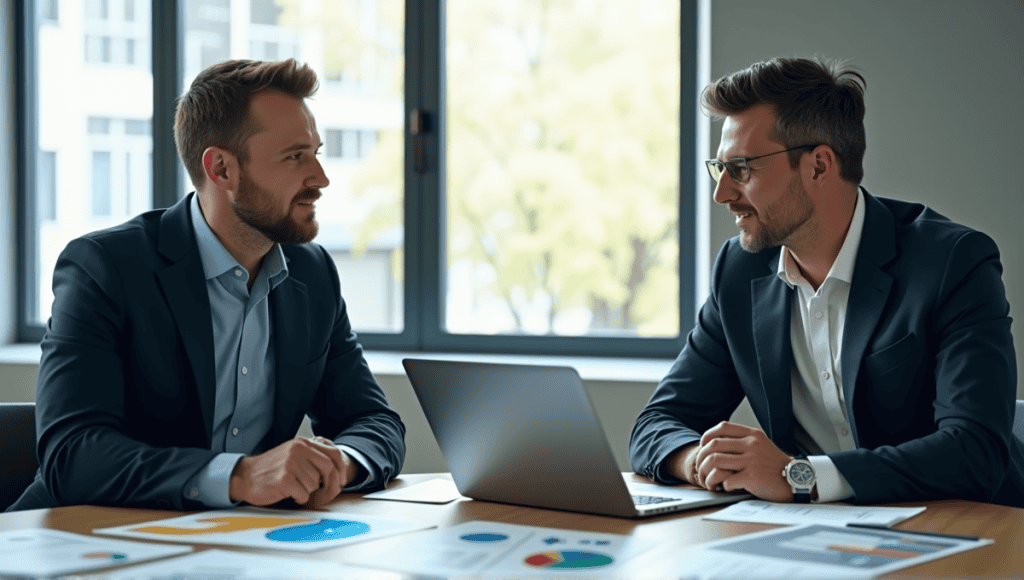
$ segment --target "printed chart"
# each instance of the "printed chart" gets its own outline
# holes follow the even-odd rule
[[[588,577],[619,574],[622,564],[643,550],[628,536],[583,532],[481,521],[473,521],[419,536],[403,546],[401,552],[352,563],[372,567],[379,567],[411,574],[452,576],[554,576],[579,577],[581,573]]]
[[[117,574],[107,576],[108,580],[252,580],[272,578],[280,580],[294,579],[313,580],[357,579],[364,580],[399,580],[400,575],[383,571],[351,567],[328,561],[304,560],[286,557],[213,550],[208,550],[186,556],[119,570]]]
[[[803,578],[870,578],[896,570],[990,544],[993,541],[936,537],[891,530],[879,530],[811,525],[771,530],[706,544],[695,549],[688,560],[693,568],[680,575],[690,578],[752,578],[792,580]]]
[[[194,514],[150,523],[99,529],[93,531],[100,534],[175,542],[237,546],[295,551],[312,551],[429,528],[434,526],[411,522],[335,512],[269,511],[250,508],[240,508]]]
[[[0,576],[48,577],[128,564],[190,552],[192,547],[159,545],[85,536],[50,529],[26,529],[0,532]]]

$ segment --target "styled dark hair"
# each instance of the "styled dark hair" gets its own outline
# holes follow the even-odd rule
[[[197,76],[189,88],[178,100],[175,118],[174,135],[178,152],[196,188],[200,188],[204,180],[202,154],[210,146],[220,147],[235,155],[241,164],[248,161],[247,140],[261,129],[250,114],[250,102],[256,94],[270,90],[277,90],[298,99],[304,99],[314,95],[319,85],[315,72],[307,65],[299,65],[294,59],[275,62],[245,60],[232,60],[212,65]]]
[[[808,144],[825,144],[832,148],[839,162],[841,177],[858,185],[863,178],[863,158],[866,147],[864,94],[866,82],[862,75],[850,69],[840,69],[838,64],[819,60],[774,58],[720,78],[704,89],[701,98],[701,105],[716,118],[736,114],[762,103],[773,105],[776,111],[775,137],[788,148]],[[796,167],[804,150],[789,152],[791,166]]]

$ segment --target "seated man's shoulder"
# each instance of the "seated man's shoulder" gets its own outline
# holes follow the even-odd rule
[[[916,246],[923,252],[938,254],[946,254],[958,246],[991,249],[995,249],[995,242],[987,235],[966,225],[954,221],[924,204],[885,198],[876,198],[893,214],[897,236],[897,243],[902,246]]]
[[[158,239],[159,219],[165,210],[154,210],[135,217],[128,221],[118,225],[84,234],[68,244],[68,251],[75,252],[83,252],[92,249],[101,249],[106,253],[113,255],[138,256],[150,253],[155,249],[156,240]]]

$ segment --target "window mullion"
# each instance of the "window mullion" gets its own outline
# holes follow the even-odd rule
[[[184,66],[182,13],[180,0],[152,0],[152,43],[153,109],[152,133],[153,145],[153,208],[169,207],[178,201],[182,190],[181,177],[173,133],[175,106],[180,87]]]

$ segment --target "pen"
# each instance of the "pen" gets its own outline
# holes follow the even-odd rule
[[[888,531],[894,533],[953,539],[974,541],[978,541],[981,539],[973,536],[925,531],[895,529],[883,525],[859,523],[852,522],[846,524],[847,527]]]

